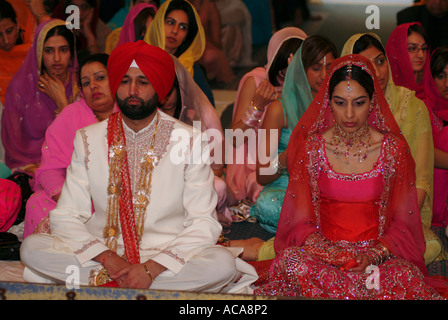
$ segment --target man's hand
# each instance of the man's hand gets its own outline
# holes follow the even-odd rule
[[[152,283],[152,279],[148,276],[144,267],[142,264],[136,264],[130,265],[129,265],[122,269],[116,274],[118,281],[116,280],[117,284],[121,287],[125,288],[146,289],[150,287]]]

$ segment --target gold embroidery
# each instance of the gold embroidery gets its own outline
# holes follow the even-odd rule
[[[90,155],[88,139],[85,128],[82,128],[80,131],[84,147],[84,150],[85,154],[84,159],[86,170],[89,170],[89,155]]]
[[[107,223],[103,231],[103,235],[106,240],[106,245],[112,250],[116,252],[117,248],[118,239],[121,234],[119,223],[119,217],[121,181],[121,174],[123,162],[127,151],[126,146],[120,143],[111,147],[109,153],[109,175],[108,198]],[[154,132],[149,150],[145,153],[141,162],[140,170],[137,183],[133,187],[133,203],[138,244],[140,243],[143,233],[146,214],[146,209],[149,203],[149,195],[151,191],[152,173],[154,168],[159,160],[154,151],[154,145],[156,140],[160,117],[158,112]],[[127,162],[131,162],[129,158]]]

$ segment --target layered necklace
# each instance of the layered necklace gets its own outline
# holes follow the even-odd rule
[[[333,153],[336,157],[338,160],[340,155],[345,157],[345,165],[350,165],[349,157],[353,152],[353,156],[358,158],[358,162],[360,163],[367,159],[368,154],[368,150],[371,145],[371,133],[369,127],[366,122],[362,127],[353,133],[349,133],[345,131],[337,124],[334,126],[332,139],[330,145],[334,147]]]

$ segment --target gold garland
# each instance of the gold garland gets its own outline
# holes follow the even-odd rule
[[[121,172],[125,158],[126,148],[121,141],[111,147],[109,151],[109,182],[107,190],[108,194],[107,215],[106,225],[103,230],[103,235],[107,247],[112,251],[117,252],[118,239],[121,234],[119,223],[120,197],[121,193]],[[133,194],[133,204],[136,223],[137,240],[139,245],[142,238],[146,216],[146,210],[149,203],[149,195],[151,191],[152,174],[154,168],[158,161],[154,148],[159,122],[159,115],[157,112],[157,120],[150,148],[143,158],[141,165],[141,169],[135,192]],[[106,269],[102,265],[90,275],[90,283],[97,286],[111,281]],[[125,253],[122,258],[126,259]]]

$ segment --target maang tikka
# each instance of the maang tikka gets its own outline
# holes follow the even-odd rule
[[[352,88],[350,86],[350,82],[352,74],[352,65],[350,64],[348,65],[347,66],[347,74],[346,79],[347,83],[346,92],[350,93],[352,90]]]

